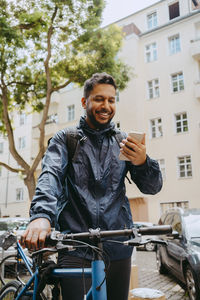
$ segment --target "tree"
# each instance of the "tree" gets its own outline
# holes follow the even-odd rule
[[[45,151],[44,139],[45,135],[45,124],[47,119],[52,93],[65,87],[72,82],[80,85],[95,72],[106,71],[114,76],[120,89],[124,89],[129,79],[129,69],[123,62],[116,58],[122,43],[122,32],[117,26],[111,26],[104,29],[100,29],[101,17],[104,6],[104,0],[17,0],[0,0],[0,115],[1,125],[0,130],[7,134],[9,146],[9,151],[20,167],[18,170],[2,162],[0,164],[11,171],[23,174],[24,182],[28,189],[30,199],[32,199],[35,189],[35,171]],[[28,103],[34,111],[42,111],[42,119],[39,125],[40,134],[39,141],[39,151],[31,166],[27,163],[16,149],[12,126],[11,115],[13,110],[23,110]]]

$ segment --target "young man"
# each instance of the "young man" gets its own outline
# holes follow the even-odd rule
[[[110,230],[128,228],[132,228],[132,218],[128,200],[125,194],[125,176],[129,171],[132,180],[144,194],[154,194],[158,193],[162,186],[162,179],[160,170],[157,162],[149,158],[146,154],[145,139],[141,143],[129,136],[121,141],[121,150],[115,137],[116,131],[115,126],[111,122],[116,110],[116,85],[113,78],[105,73],[96,73],[84,83],[84,96],[81,101],[86,113],[85,117],[81,117],[80,122],[77,128],[82,141],[78,146],[76,157],[73,161],[68,157],[67,140],[66,130],[59,131],[51,140],[43,160],[42,172],[38,180],[35,196],[32,202],[30,211],[31,221],[23,236],[26,246],[31,249],[37,249],[44,246],[45,237],[50,232],[52,225],[61,231],[74,232],[81,232],[86,231],[90,228],[99,228],[103,230]],[[107,272],[107,288],[108,300],[128,300],[128,295],[132,248],[118,244],[104,243],[104,249],[110,258],[110,267]],[[81,267],[82,265],[89,266],[92,258],[92,253],[80,249],[66,254],[64,250],[59,255],[58,264],[67,267]],[[65,279],[61,281],[63,300],[67,294],[70,300],[78,300],[83,299],[83,285],[82,280]],[[120,151],[131,161],[120,161],[118,157]]]

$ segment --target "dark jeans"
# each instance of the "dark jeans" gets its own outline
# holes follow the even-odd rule
[[[106,273],[107,293],[107,300],[128,300],[129,286],[131,266],[131,258],[122,260],[112,261],[111,260],[109,268]],[[82,300],[84,295],[84,288],[83,278],[62,278],[61,281],[62,296],[63,300]],[[77,257],[72,257],[61,255],[58,260],[59,266],[70,268],[77,267],[83,268],[83,260]],[[91,278],[85,278],[85,290],[88,291],[91,285]],[[84,267],[91,267],[91,262],[87,260],[84,260]]]

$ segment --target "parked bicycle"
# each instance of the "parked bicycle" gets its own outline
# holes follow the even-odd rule
[[[45,248],[32,253],[33,266],[31,266],[19,242],[17,244],[18,257],[23,260],[24,264],[26,265],[29,272],[29,280],[25,283],[16,276],[15,280],[10,281],[4,285],[0,292],[0,300],[10,299],[15,300],[21,299],[26,300],[31,299],[35,300],[42,299],[48,299],[43,292],[44,285],[49,282],[43,282],[43,278],[41,281],[41,271],[44,271],[44,255],[55,253],[61,250],[65,249],[69,251],[73,251],[79,247],[83,247],[90,248],[94,254],[94,260],[92,261],[91,268],[52,268],[48,277],[56,279],[57,278],[70,277],[74,276],[82,278],[91,277],[92,279],[92,286],[86,295],[85,293],[84,300],[107,300],[106,289],[106,279],[104,257],[102,250],[102,243],[106,242],[121,243],[128,246],[137,246],[146,242],[141,240],[141,235],[158,235],[171,233],[171,226],[152,226],[152,227],[136,229],[136,228],[120,230],[102,231],[99,229],[92,229],[88,232],[63,234],[54,230],[48,238],[48,244],[52,246]],[[49,299],[58,299],[58,287],[56,282],[52,291],[54,295]],[[129,236],[129,240],[122,242],[113,240],[113,238],[119,236]],[[150,242],[157,243],[164,243],[163,241],[154,239]],[[112,239],[104,241],[104,238],[108,238],[112,236]],[[9,240],[9,235],[6,239]]]

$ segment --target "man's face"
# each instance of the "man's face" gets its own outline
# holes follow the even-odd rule
[[[116,108],[116,104],[115,99],[116,93],[115,89],[112,85],[108,84],[97,84],[93,89],[87,99],[83,98],[82,99],[82,105],[85,110],[86,108],[86,120],[89,126],[94,129],[99,128],[105,128],[110,122],[114,116],[115,114]]]

